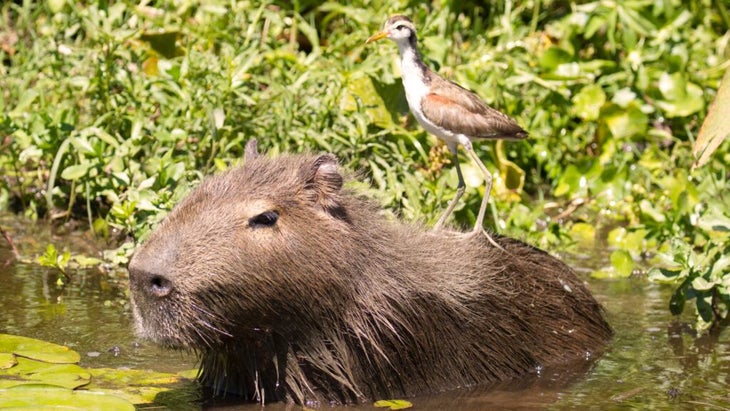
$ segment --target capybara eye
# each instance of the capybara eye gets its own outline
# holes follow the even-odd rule
[[[255,227],[272,226],[277,222],[279,214],[275,211],[267,211],[249,219],[249,226],[255,228]]]

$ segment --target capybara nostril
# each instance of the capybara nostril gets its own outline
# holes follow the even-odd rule
[[[173,288],[171,281],[164,277],[159,275],[152,275],[150,281],[149,286],[149,290],[151,294],[157,297],[161,298],[169,295]]]

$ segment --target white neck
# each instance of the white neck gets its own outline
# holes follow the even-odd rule
[[[396,43],[399,49],[401,70],[404,81],[412,81],[416,80],[421,82],[425,82],[424,73],[425,66],[421,61],[417,50],[409,43],[407,39],[405,39]]]

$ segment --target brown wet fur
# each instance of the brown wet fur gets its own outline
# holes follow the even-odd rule
[[[245,165],[206,180],[170,213],[135,255],[129,265],[133,307],[137,333],[164,346],[197,351],[202,357],[202,382],[220,393],[232,393],[259,401],[285,400],[300,403],[347,403],[414,396],[498,381],[533,372],[537,367],[574,360],[599,351],[612,334],[601,307],[569,267],[547,253],[514,239],[493,235],[503,250],[491,245],[484,235],[444,230],[435,232],[423,227],[386,218],[373,202],[343,188],[343,177],[332,155],[286,155],[272,160],[256,154],[254,144],[248,144]],[[274,224],[262,224],[261,215],[274,212],[279,216]]]

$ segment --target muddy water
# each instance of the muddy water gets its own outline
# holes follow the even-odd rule
[[[581,273],[595,295],[605,306],[616,336],[599,359],[582,360],[563,369],[544,369],[537,375],[491,387],[455,391],[427,397],[411,399],[416,410],[445,410],[644,409],[715,410],[730,409],[730,329],[712,337],[695,338],[687,324],[693,320],[689,315],[675,320],[666,309],[671,289],[647,283],[643,278],[620,280],[594,280]],[[161,350],[133,337],[125,273],[75,272],[73,282],[66,286],[57,285],[59,274],[54,270],[12,260],[12,253],[0,237],[0,332],[23,335],[70,346],[82,355],[81,365],[87,367],[120,367],[161,371],[178,371],[193,368],[196,359],[180,353]],[[49,243],[92,254],[94,241],[84,236],[50,236],[48,228],[0,216],[1,225],[13,234],[24,258],[35,257]],[[237,410],[259,410],[260,405],[215,401],[206,408]],[[340,407],[324,409],[375,410],[370,404],[356,407]],[[301,409],[278,404],[269,404],[267,410]],[[572,261],[576,267],[603,263],[600,259],[589,263]]]

